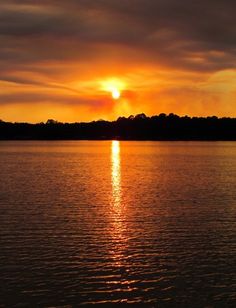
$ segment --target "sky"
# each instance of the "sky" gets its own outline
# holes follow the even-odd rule
[[[144,113],[149,116],[161,113],[195,116],[227,116],[236,117],[236,0],[230,0],[76,0],[0,0],[0,120],[16,122],[44,122],[50,119],[66,122],[90,121],[99,119],[114,120],[118,117]]]

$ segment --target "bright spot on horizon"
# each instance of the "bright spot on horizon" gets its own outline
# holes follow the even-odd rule
[[[112,98],[116,100],[120,98],[121,94],[122,91],[125,87],[124,83],[121,80],[117,79],[108,79],[110,80],[103,81],[102,84],[102,90],[108,92],[110,92],[112,96]]]

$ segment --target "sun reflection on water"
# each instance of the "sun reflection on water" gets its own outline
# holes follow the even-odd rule
[[[112,141],[111,150],[111,164],[112,186],[112,200],[114,205],[119,212],[119,210],[121,199],[121,190],[120,183],[121,179],[120,164],[120,145],[119,141]]]
[[[111,231],[112,239],[113,244],[111,253],[116,266],[120,268],[124,266],[123,262],[124,256],[124,252],[126,248],[127,244],[127,240],[125,234],[126,229],[125,220],[125,209],[124,205],[122,201],[121,176],[120,157],[120,141],[112,141],[111,146],[111,175],[112,193],[111,216],[111,223],[112,227]]]
[[[132,266],[132,259],[129,253],[129,235],[127,223],[127,209],[122,192],[122,186],[120,142],[118,141],[112,141],[111,146],[111,183],[112,187],[111,196],[110,220],[111,226],[110,230],[111,232],[111,247],[110,251],[113,261],[113,265],[116,272],[120,273],[119,279],[113,279],[108,283],[113,285],[116,290],[122,291],[127,293],[135,290],[136,288],[134,285],[137,281],[133,279],[129,279],[129,273]],[[124,295],[123,299],[119,302],[127,302],[128,298]]]

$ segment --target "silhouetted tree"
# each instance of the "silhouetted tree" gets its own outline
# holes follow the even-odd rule
[[[236,118],[218,118],[215,116],[210,116],[205,118],[201,117],[192,117],[187,116],[181,117],[172,113],[168,115],[162,113],[157,116],[148,117],[142,113],[135,116],[124,117],[120,117],[115,121],[112,122],[101,120],[88,123],[63,123],[50,119],[45,123],[32,124],[24,123],[11,123],[0,120],[0,140],[15,139],[21,140],[28,139],[46,139],[50,140],[57,139],[71,139],[75,140],[84,139],[107,139],[136,140],[236,140]]]
[[[138,113],[135,117],[135,119],[145,119],[148,117],[143,113],[139,114]]]
[[[52,119],[48,119],[46,123],[48,125],[53,125],[58,124],[58,121]]]

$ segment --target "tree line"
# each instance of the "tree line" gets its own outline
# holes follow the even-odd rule
[[[15,123],[0,121],[0,139],[3,140],[109,140],[113,139],[124,140],[236,140],[236,118],[226,118],[228,117],[219,118],[215,116],[207,117],[199,117],[179,116],[172,113],[168,115],[162,113],[158,115],[149,117],[142,113],[135,116],[124,117],[120,117],[115,121],[108,121],[100,120],[87,123],[63,123],[50,119],[45,123],[30,124],[28,123]]]

